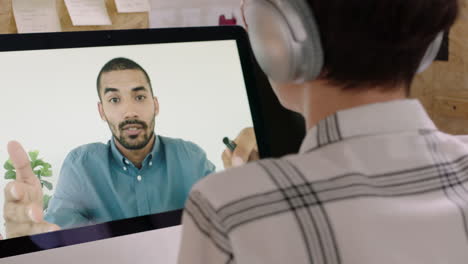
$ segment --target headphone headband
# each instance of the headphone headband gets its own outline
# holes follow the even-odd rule
[[[249,35],[251,44],[254,54],[262,69],[268,76],[272,80],[278,83],[283,83],[294,82],[298,83],[316,79],[322,71],[324,62],[324,53],[322,47],[319,29],[313,12],[308,3],[304,0],[245,0],[244,4],[245,20],[249,27]],[[418,69],[418,73],[424,71],[433,61],[437,55],[441,45],[443,37],[443,32],[440,32],[428,48],[424,56]]]

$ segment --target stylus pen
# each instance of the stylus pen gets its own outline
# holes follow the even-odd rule
[[[231,152],[233,152],[237,146],[237,144],[233,141],[228,138],[229,137],[224,137],[223,139],[223,143],[225,144],[227,148],[231,150]]]

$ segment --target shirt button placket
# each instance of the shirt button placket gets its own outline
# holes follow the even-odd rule
[[[135,185],[136,194],[138,209],[140,215],[145,215],[149,213],[149,211],[147,207],[147,201],[145,191],[146,193],[146,189],[144,185],[145,184],[142,184],[143,177],[141,175],[137,175],[136,178],[136,187]]]

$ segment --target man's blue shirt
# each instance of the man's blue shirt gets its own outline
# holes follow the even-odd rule
[[[115,144],[114,139],[110,140],[108,144],[98,143],[89,144],[76,148],[69,153],[63,163],[56,190],[50,202],[44,220],[58,225],[63,228],[67,228],[169,211],[183,208],[190,190],[194,183],[203,177],[215,171],[215,166],[208,160],[204,151],[194,143],[178,139],[156,136],[153,148],[143,161],[141,169],[136,167],[120,153]]]

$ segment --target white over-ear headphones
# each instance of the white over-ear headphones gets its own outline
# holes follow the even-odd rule
[[[418,69],[417,73],[420,73],[424,71],[430,66],[437,56],[439,52],[442,42],[443,42],[444,32],[440,32],[437,36],[429,46],[422,60]]]
[[[249,37],[254,54],[262,69],[268,76],[272,80],[279,83],[294,82],[298,83],[316,79],[322,71],[324,60],[324,53],[321,44],[319,29],[312,10],[305,0],[245,0],[244,5],[244,13],[249,32]],[[437,55],[441,45],[443,36],[443,32],[441,32],[428,48],[418,70],[418,73],[423,71],[430,65]]]

